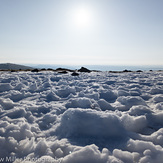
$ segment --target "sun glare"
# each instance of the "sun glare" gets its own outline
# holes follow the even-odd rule
[[[92,25],[93,19],[93,17],[91,9],[87,7],[82,7],[84,6],[80,7],[79,7],[72,10],[71,15],[72,21],[72,25],[76,27],[77,28],[88,28]]]

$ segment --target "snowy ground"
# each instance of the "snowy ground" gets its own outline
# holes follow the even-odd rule
[[[39,163],[43,162],[64,163],[128,163],[138,162],[143,163],[149,162],[154,163],[161,163],[163,159],[163,72],[126,73],[113,73],[103,72],[81,73],[78,77],[71,76],[71,73],[65,74],[60,74],[56,72],[45,71],[37,73],[27,72],[0,72],[0,162],[12,162],[17,163],[28,162],[35,162]]]

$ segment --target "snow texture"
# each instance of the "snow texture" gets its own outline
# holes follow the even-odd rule
[[[115,163],[131,163],[135,162],[144,163],[148,162],[153,163],[161,163],[163,159],[163,72],[146,72],[118,73],[98,72],[84,73],[79,71],[79,76],[72,76],[70,72],[66,74],[62,74],[50,71],[34,72],[25,72],[0,72],[0,162],[29,163]]]

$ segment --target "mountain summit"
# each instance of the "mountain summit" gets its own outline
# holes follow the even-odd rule
[[[10,63],[4,63],[0,64],[0,70],[21,70],[34,69],[31,67],[22,65]]]

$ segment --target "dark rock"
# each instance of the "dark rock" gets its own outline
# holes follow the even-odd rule
[[[38,69],[35,69],[31,70],[31,72],[39,72],[39,70]]]
[[[27,72],[28,71],[32,71],[29,69],[24,70]]]
[[[90,73],[92,71],[84,67],[82,67],[77,71],[82,72],[86,72]]]
[[[58,73],[67,74],[69,72],[65,71],[58,71]]]
[[[44,68],[42,68],[41,71],[46,71],[46,69]]]
[[[142,70],[138,70],[135,72],[144,72]]]
[[[73,70],[65,68],[57,68],[56,71],[64,71],[75,72]]]
[[[122,71],[109,71],[109,73],[122,73]]]
[[[16,72],[16,70],[11,70],[11,72]]]
[[[127,69],[123,70],[123,72],[133,72],[130,70],[125,70]]]
[[[74,72],[70,75],[75,76],[79,76],[79,74],[75,72]]]
[[[50,68],[46,69],[49,71],[54,71],[54,69]]]

